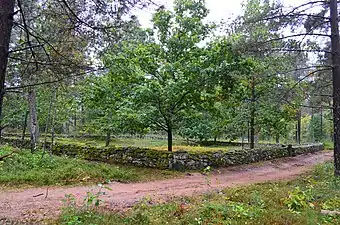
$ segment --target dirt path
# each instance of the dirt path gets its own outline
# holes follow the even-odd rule
[[[112,183],[108,185],[112,190],[105,190],[106,194],[101,198],[104,202],[105,206],[110,210],[120,209],[130,207],[136,203],[144,197],[148,197],[165,200],[171,197],[178,196],[190,196],[196,194],[203,193],[213,189],[220,189],[240,185],[244,185],[269,181],[273,181],[292,178],[309,170],[315,165],[323,162],[332,160],[332,151],[325,151],[314,154],[302,155],[292,158],[286,158],[255,164],[226,168],[221,169],[210,176],[211,184],[210,190],[207,185],[206,176],[198,173],[190,174],[182,178],[159,181],[132,184]],[[16,191],[0,193],[0,223],[2,218],[26,220],[31,219],[41,219],[54,217],[58,215],[62,206],[62,199],[65,199],[65,194],[73,194],[80,203],[88,191],[96,191],[99,187],[49,187],[47,199],[46,192],[47,188],[39,188],[29,189],[22,191]]]

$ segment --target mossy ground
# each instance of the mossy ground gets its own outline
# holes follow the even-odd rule
[[[167,151],[167,140],[151,139],[144,139],[122,138],[117,139],[112,139],[109,146],[114,146],[125,147],[129,146],[133,147],[148,148],[158,150]],[[202,152],[213,151],[223,150],[224,151],[242,149],[238,146],[201,146],[189,144],[185,141],[175,139],[173,145],[173,151],[177,151],[181,150],[188,151]],[[100,147],[105,146],[105,140],[97,139],[84,138],[80,139],[76,138],[57,138],[57,142],[61,144],[73,144],[91,146],[95,146]]]
[[[132,182],[136,182],[170,178],[181,175],[181,173],[172,171],[147,168],[140,168],[129,166],[115,165],[103,163],[93,162],[72,158],[45,155],[43,159],[40,151],[32,154],[27,150],[22,150],[0,162],[0,185],[1,189],[25,186],[65,185],[73,185],[97,183],[104,183],[109,181]],[[13,148],[6,146],[0,146],[0,156],[13,151]]]
[[[168,203],[164,203],[150,204],[150,200],[146,199],[132,209],[124,213],[105,213],[96,211],[96,207],[89,207],[89,205],[82,209],[70,207],[66,208],[63,214],[57,224],[99,224],[103,225],[110,224],[138,224],[145,225],[150,224],[154,225],[163,224],[243,224],[259,224],[263,225],[282,224],[306,225],[311,224],[340,224],[340,216],[327,216],[320,213],[320,209],[333,210],[340,210],[340,178],[333,178],[333,168],[332,164],[328,163],[316,167],[312,173],[300,177],[292,181],[261,184],[238,188],[226,189],[218,193],[208,194],[202,196],[180,199],[176,199]]]

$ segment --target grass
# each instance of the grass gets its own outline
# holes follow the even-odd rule
[[[115,138],[111,140],[110,145],[111,146],[121,146],[119,147],[128,146],[139,147],[143,148],[154,147],[164,146],[167,144],[167,140],[149,139],[141,139],[125,138],[121,138],[117,139]],[[105,140],[100,139],[86,138],[58,138],[56,142],[64,144],[63,143],[67,144],[72,143],[82,145],[89,145],[96,146],[100,147],[105,146]],[[177,144],[182,143],[181,141],[176,141],[173,143]]]
[[[110,145],[111,146],[117,146],[124,147],[128,146],[144,148],[149,148],[157,150],[167,151],[167,140],[151,139],[144,139],[122,138],[117,139],[112,139]],[[175,139],[173,145],[173,151],[183,150],[188,151],[198,151],[202,152],[207,151],[215,151],[222,150],[226,151],[232,149],[236,150],[242,148],[235,146],[208,146],[210,147],[200,146],[189,145],[184,141]],[[105,146],[105,140],[84,138],[80,139],[70,138],[58,138],[56,142],[63,144],[70,144],[70,143],[79,145],[96,146],[100,147]]]
[[[114,165],[104,163],[92,162],[73,158],[52,156],[45,155],[45,157],[41,160],[41,151],[33,154],[26,150],[16,153],[2,161],[0,161],[0,185],[2,189],[8,187],[10,188],[18,186],[69,185],[99,183],[103,183],[111,181],[128,182],[136,182],[160,179],[164,179],[179,176],[181,173],[172,171],[147,168],[140,168],[128,166]],[[13,151],[13,148],[6,146],[0,146],[0,156]]]
[[[325,142],[323,143],[325,147],[325,149],[334,149],[334,142],[330,140],[325,140],[327,141],[323,141]]]
[[[226,189],[218,193],[207,194],[202,196],[178,199],[176,199],[168,203],[151,204],[147,198],[132,209],[124,213],[106,213],[98,211],[95,206],[90,207],[86,202],[87,207],[81,209],[72,207],[67,207],[57,223],[60,224],[92,224],[104,225],[113,224],[117,225],[124,224],[148,225],[169,224],[208,224],[259,224],[263,225],[282,224],[306,225],[311,224],[340,224],[340,216],[327,216],[320,213],[321,209],[340,211],[340,178],[333,178],[333,168],[332,164],[328,163],[316,167],[313,173],[302,176],[295,180],[287,182],[278,182],[261,184],[238,188]]]
[[[218,151],[220,150],[225,151],[232,150],[236,150],[241,149],[241,147],[235,146],[198,146],[180,145],[176,145],[174,146],[173,147],[173,151],[184,151],[201,152]],[[161,146],[157,147],[152,147],[152,149],[164,151],[167,151],[167,146]]]

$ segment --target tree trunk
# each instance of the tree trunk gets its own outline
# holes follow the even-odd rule
[[[36,150],[37,144],[39,140],[39,128],[37,116],[36,94],[36,93],[34,89],[31,89],[28,94],[28,98],[30,114],[30,119],[29,121],[31,146],[31,151],[32,153]]]
[[[84,117],[85,111],[83,105],[81,105],[81,116],[82,114],[81,118],[80,123],[81,121],[81,126],[84,126],[85,122],[85,115]]]
[[[106,143],[105,146],[108,147],[110,143],[111,132],[109,128],[107,131],[106,139]]]
[[[252,77],[251,92],[252,90],[251,106],[251,110],[250,115],[251,113],[250,124],[250,149],[254,149],[255,145],[255,100],[256,102],[255,95],[255,84],[254,77]]]
[[[5,125],[2,125],[0,120],[0,139],[2,137],[3,131],[8,125],[9,124]]]
[[[323,106],[321,106],[320,115],[320,132],[321,138],[320,136],[320,141],[323,141],[323,136],[324,138],[323,131]]]
[[[53,104],[55,100],[56,94],[55,90],[54,90],[51,96],[49,108],[47,117],[45,129],[44,134],[45,132],[44,141],[43,150],[42,159],[46,151],[47,137],[49,125],[50,123],[52,110]]]
[[[296,142],[297,144],[301,144],[301,111],[300,108],[297,112],[296,119],[297,117],[296,132]]]
[[[2,126],[2,110],[3,102],[5,91],[5,84],[6,72],[8,60],[8,53],[10,41],[10,39],[13,23],[13,17],[15,2],[15,0],[0,0],[0,126]]]
[[[108,147],[110,143],[111,134],[113,130],[112,131],[111,125],[113,120],[113,116],[112,111],[109,111],[107,119],[107,122],[109,126],[107,129],[106,142],[106,147]]]
[[[74,118],[74,137],[78,136],[77,135],[77,113],[75,109]]]
[[[331,27],[331,33],[332,55],[332,63],[333,97],[333,112],[334,134],[334,157],[335,175],[340,177],[340,41],[339,36],[338,11],[337,0],[330,0],[330,5]]]
[[[279,144],[280,140],[280,135],[278,134],[276,134],[276,144]]]
[[[70,121],[67,121],[65,124],[65,132],[67,135],[68,138],[70,134]]]
[[[314,126],[313,127],[314,119],[314,111],[312,107],[311,119],[312,125],[310,129],[310,131],[312,134],[312,143],[316,142],[315,141]]]
[[[242,133],[241,140],[241,147],[243,151],[244,145],[244,135]]]
[[[52,155],[53,151],[54,140],[55,136],[55,131],[54,126],[55,128],[55,120],[57,107],[55,105],[53,115],[52,114],[51,128],[51,142],[50,151],[50,155]],[[55,90],[55,98],[57,101],[57,90]]]
[[[167,128],[168,140],[168,151],[172,152],[170,151],[172,151],[173,141],[172,130],[172,126],[170,125],[169,124]]]
[[[26,111],[24,116],[23,125],[23,129],[21,141],[21,149],[23,148],[26,132],[27,123],[29,112],[30,111]]]

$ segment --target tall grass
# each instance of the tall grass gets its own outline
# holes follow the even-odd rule
[[[19,185],[29,185],[33,186],[52,185],[65,185],[84,184],[113,181],[126,182],[131,182],[146,181],[152,179],[163,179],[180,175],[180,173],[171,171],[146,168],[139,168],[127,166],[116,165],[112,165],[104,163],[92,162],[73,158],[53,156],[51,157],[46,154],[43,159],[40,151],[33,154],[26,150],[22,151],[14,154],[11,157],[7,157],[4,161],[0,161],[0,185],[12,187]],[[0,149],[0,156],[7,154],[14,150],[10,147],[2,146]]]

